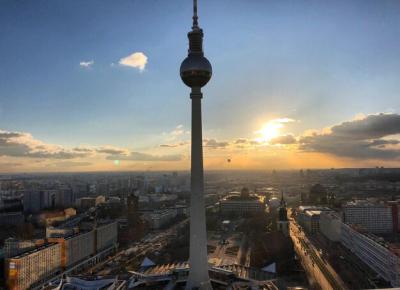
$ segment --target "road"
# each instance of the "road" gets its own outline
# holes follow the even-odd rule
[[[342,280],[335,271],[323,257],[310,241],[294,220],[290,218],[290,235],[293,241],[295,248],[296,252],[301,260],[304,267],[307,272],[315,282],[319,284],[322,289],[333,289],[337,290],[344,289],[348,289]]]

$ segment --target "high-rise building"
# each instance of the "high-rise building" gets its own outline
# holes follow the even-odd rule
[[[351,224],[347,224],[343,223],[341,230],[341,243],[346,247],[385,280],[389,282],[394,287],[400,287],[400,248],[396,245],[385,242],[383,238],[362,231],[363,229]]]
[[[100,251],[104,249],[113,245],[117,244],[118,236],[118,223],[116,222],[112,222],[100,225],[99,225],[95,228],[96,250],[96,251]]]
[[[10,258],[21,254],[28,251],[32,250],[36,247],[44,244],[44,240],[43,239],[35,240],[21,240],[13,238],[9,238],[4,241],[4,250],[5,258]]]
[[[189,48],[188,55],[182,63],[180,69],[180,75],[184,83],[191,88],[191,92],[190,97],[192,101],[191,156],[191,196],[190,219],[190,249],[189,258],[190,268],[189,277],[187,282],[186,289],[211,289],[210,281],[208,271],[207,241],[205,211],[204,190],[204,180],[203,163],[201,101],[202,95],[201,88],[206,85],[211,78],[212,72],[212,68],[210,62],[204,57],[203,48],[203,30],[198,26],[197,5],[197,0],[193,1],[193,21],[192,30],[188,33],[189,43]]]
[[[35,213],[39,212],[42,208],[41,199],[41,195],[40,191],[36,190],[27,190],[24,192],[23,199],[23,204],[24,212],[33,213]]]
[[[61,245],[57,243],[50,243],[6,260],[6,278],[8,289],[13,290],[22,290],[27,289],[47,280],[50,277],[60,272],[61,270]]]
[[[356,200],[358,201],[348,203],[342,207],[343,217],[343,221],[347,223],[356,224],[362,227],[369,232],[374,233],[391,233],[393,230],[393,215],[394,213],[393,208],[397,210],[397,208],[387,204],[379,203],[373,203],[366,200]]]
[[[95,233],[92,229],[92,231],[80,233],[71,236],[65,237],[54,237],[48,238],[48,241],[58,243],[61,245],[61,266],[65,269],[87,258],[95,253]]]

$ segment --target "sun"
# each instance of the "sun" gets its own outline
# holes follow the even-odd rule
[[[260,135],[260,139],[265,142],[266,141],[270,141],[270,140],[279,136],[280,130],[283,126],[281,123],[273,122],[269,122],[263,126],[258,132]]]

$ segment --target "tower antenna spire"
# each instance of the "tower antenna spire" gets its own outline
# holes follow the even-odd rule
[[[193,27],[191,28],[195,29],[193,28],[198,28],[198,22],[197,7],[197,0],[193,0]]]

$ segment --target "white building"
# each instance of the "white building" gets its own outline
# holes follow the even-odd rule
[[[400,287],[400,250],[397,246],[386,243],[383,239],[371,234],[363,233],[359,231],[360,229],[355,225],[342,223],[341,236],[341,243],[357,256],[372,269],[382,278],[387,281],[394,287]]]
[[[343,214],[343,221],[346,223],[355,224],[359,225],[369,232],[374,233],[391,233],[393,230],[393,219],[392,206],[386,204],[380,203],[373,203],[366,200],[356,200],[358,201],[348,203],[342,208]]]
[[[328,212],[332,211],[331,209],[326,207],[312,206],[299,206],[297,209],[297,222],[308,232],[313,234],[319,232],[320,228],[320,214],[323,212]]]

